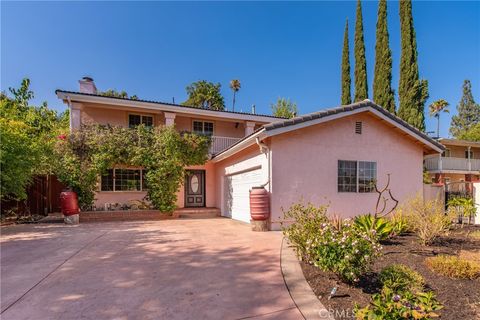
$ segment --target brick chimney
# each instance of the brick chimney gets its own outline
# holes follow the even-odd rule
[[[97,94],[97,89],[94,82],[93,78],[85,76],[80,80],[79,81],[80,88],[79,89],[81,93],[96,94]]]

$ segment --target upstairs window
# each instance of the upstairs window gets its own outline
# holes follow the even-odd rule
[[[451,152],[450,149],[445,149],[442,153],[442,157],[449,157],[451,156]]]
[[[214,131],[214,126],[213,122],[201,121],[196,120],[194,121],[193,122],[193,132],[197,134],[202,135],[212,136]]]
[[[101,176],[101,191],[139,191],[146,190],[145,175],[145,170],[141,169],[123,169],[117,168],[108,170]]]
[[[142,124],[146,126],[147,127],[153,127],[153,116],[140,115],[136,114],[129,114],[129,128],[134,128],[139,125]]]
[[[472,151],[465,150],[465,158],[468,159],[468,158],[473,159],[474,157],[474,152]]]
[[[374,184],[376,181],[376,162],[358,161],[354,161],[338,160],[338,192],[344,192],[367,193],[375,191]]]

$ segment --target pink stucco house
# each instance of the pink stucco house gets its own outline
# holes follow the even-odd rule
[[[173,125],[180,131],[188,130],[212,136],[211,159],[203,166],[187,168],[193,172],[178,192],[178,208],[209,207],[218,208],[223,216],[250,223],[249,192],[252,187],[263,185],[269,191],[271,212],[270,230],[278,230],[283,217],[282,209],[300,200],[317,204],[329,204],[329,212],[346,217],[371,212],[375,206],[376,196],[369,185],[372,180],[377,180],[380,185],[384,184],[388,174],[391,174],[391,188],[396,198],[402,201],[422,191],[423,160],[425,156],[441,154],[444,149],[442,145],[395,116],[368,100],[345,106],[324,110],[290,119],[282,119],[267,115],[237,112],[207,110],[160,102],[106,97],[98,95],[92,79],[85,78],[80,81],[80,92],[57,90],[56,95],[69,106],[71,117],[71,129],[77,129],[84,123],[95,123],[127,126],[142,123],[155,126]],[[102,207],[114,203],[143,198],[145,193],[142,189],[142,169],[117,166],[99,180],[96,207]],[[137,179],[134,190],[125,190],[124,180]]]

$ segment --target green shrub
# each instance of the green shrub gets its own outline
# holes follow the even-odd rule
[[[447,233],[451,227],[453,218],[450,214],[445,214],[444,205],[437,201],[424,201],[419,195],[417,197],[409,201],[404,209],[405,209],[405,213],[410,225],[420,241],[421,245],[431,245],[438,237]]]
[[[379,240],[385,240],[392,235],[394,230],[394,226],[389,221],[385,219],[380,217],[375,219],[374,215],[368,214],[366,215],[357,216],[354,221],[355,227],[362,232],[371,235],[374,239]]]
[[[356,304],[354,311],[357,320],[387,320],[410,319],[431,319],[440,316],[434,312],[443,308],[443,307],[436,299],[434,292],[419,292],[414,294],[410,292],[406,292],[401,295],[397,294],[389,288],[385,287],[380,293],[372,296],[372,301],[369,306],[361,308]]]
[[[289,240],[300,259],[311,262],[313,258],[312,256],[315,252],[312,244],[322,226],[328,222],[326,215],[327,207],[316,207],[310,203],[306,204],[298,203],[291,206],[286,213],[284,210],[284,217],[286,221],[293,221],[290,225],[286,226],[282,222],[282,229],[284,234]]]
[[[469,260],[455,256],[439,255],[440,256],[430,257],[425,259],[425,263],[429,269],[436,273],[452,278],[458,278],[473,279],[480,276],[480,264],[474,261]]]
[[[401,235],[406,233],[412,231],[412,227],[411,227],[408,219],[403,213],[401,210],[397,210],[391,215],[389,220],[393,227],[392,235],[396,236]]]
[[[345,220],[340,229],[328,223],[324,223],[316,236],[312,245],[314,251],[313,258],[313,264],[323,270],[333,272],[339,276],[341,280],[351,283],[357,281],[361,275],[368,271],[373,261],[380,254],[381,246],[367,234],[358,230],[350,221]]]
[[[329,221],[326,215],[327,207],[316,207],[311,204],[304,205],[299,203],[292,206],[284,214],[285,220],[292,221],[290,225],[286,226],[282,226],[284,235],[288,238],[295,251],[300,258],[324,270],[333,272],[339,276],[343,281],[350,282],[354,282],[364,273],[369,269],[373,261],[379,254],[381,247],[372,237],[354,227],[350,220],[345,220],[337,219],[333,221]]]
[[[392,290],[396,293],[404,292],[409,291],[418,291],[422,289],[425,283],[424,278],[418,273],[408,267],[404,265],[399,264],[395,264],[385,268],[380,272],[379,277],[382,287],[386,287]]]

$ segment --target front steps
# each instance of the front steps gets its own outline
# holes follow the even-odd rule
[[[220,209],[216,208],[182,208],[176,210],[175,213],[178,213],[180,218],[196,219],[201,218],[212,218],[219,217],[221,214]]]

